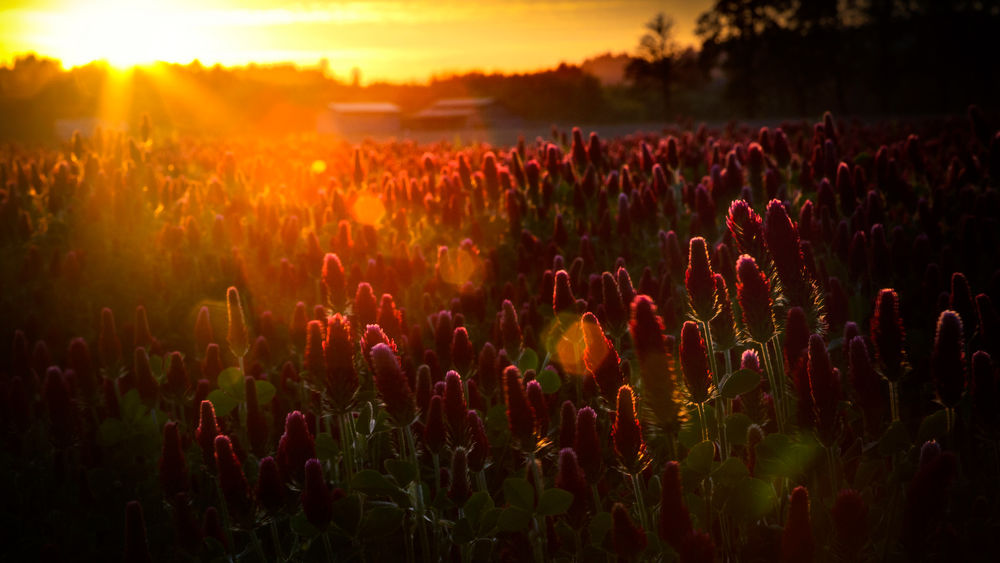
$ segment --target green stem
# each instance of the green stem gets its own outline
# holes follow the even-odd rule
[[[422,480],[418,479],[411,486],[415,487],[416,512],[418,529],[424,561],[430,561],[430,546],[424,519],[425,506],[424,502],[422,486]],[[411,461],[419,474],[419,461],[416,452],[415,442],[411,426],[408,425],[400,429],[405,440]]]
[[[765,343],[757,343],[761,350],[761,354],[765,364],[765,369],[772,394],[772,399],[774,404],[775,416],[779,432],[784,434],[785,426],[784,415],[780,387],[776,379],[776,373],[773,368],[768,348]]]
[[[221,484],[217,476],[215,479],[216,490],[219,500],[219,511],[223,526],[229,546],[229,555],[232,563],[236,563],[235,546],[229,515],[227,504],[222,491]]]
[[[831,490],[831,495],[836,495],[839,483],[837,478],[836,463],[836,457],[833,450],[833,445],[825,447],[828,466]]]
[[[707,419],[704,406],[704,403],[696,403],[696,406],[699,420],[699,424],[701,428],[701,435],[702,441],[709,441],[709,434],[707,424]]]
[[[484,470],[480,470],[476,475],[476,479],[479,490],[483,491],[488,493],[488,488]]]
[[[596,484],[592,484],[591,488],[593,496],[595,513],[598,513],[602,511],[602,504],[601,499],[598,488]]]
[[[276,522],[273,519],[270,524],[270,530],[275,551],[276,559],[280,561],[285,561],[285,559],[281,543],[280,537],[278,531]]]
[[[534,528],[532,535],[531,533],[532,544],[535,560],[540,563],[546,561],[545,552],[544,539],[545,529],[537,514],[532,516]],[[543,487],[541,475],[538,465],[535,461],[534,452],[528,454],[528,461],[530,465],[533,479],[535,486],[535,492],[536,504],[543,491]]]
[[[637,508],[639,514],[640,522],[644,530],[651,531],[650,520],[645,500],[642,484],[638,473],[634,473],[630,475],[636,500]]]
[[[889,381],[890,406],[891,410],[892,422],[900,421],[899,398],[899,381]]]
[[[356,466],[354,456],[354,432],[350,422],[352,417],[349,412],[340,415],[339,426],[340,435],[347,482],[352,480]]]
[[[331,562],[334,561],[334,553],[329,537],[328,533],[323,533],[321,535],[327,560]]]
[[[268,560],[263,550],[259,539],[256,533],[256,530],[250,530],[249,533],[254,551],[260,559],[261,563],[266,563]]]

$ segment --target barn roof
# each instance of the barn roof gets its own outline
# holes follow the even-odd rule
[[[346,114],[397,114],[401,112],[400,108],[394,104],[386,102],[360,102],[356,103],[329,103],[328,108],[334,112]]]

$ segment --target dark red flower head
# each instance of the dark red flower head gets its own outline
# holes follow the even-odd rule
[[[503,372],[508,421],[512,437],[518,440],[522,448],[527,451],[533,451],[535,444],[535,423],[533,410],[529,403],[526,393],[521,381],[521,374],[516,366],[508,366]]]
[[[690,240],[688,265],[685,275],[685,285],[687,290],[689,303],[695,318],[703,322],[707,322],[716,316],[718,304],[714,276],[708,254],[708,247],[705,240],[701,237],[695,237]]]
[[[640,423],[636,417],[635,398],[631,387],[623,384],[618,391],[617,402],[617,407],[611,434],[615,451],[622,465],[631,473],[635,473],[641,467],[645,449],[645,444]]]
[[[318,459],[312,458],[304,462],[305,485],[301,495],[301,503],[307,520],[315,527],[320,530],[324,530],[331,521],[333,516],[333,496],[325,480],[321,463]]]
[[[346,299],[346,280],[343,267],[337,254],[331,253],[327,253],[324,257],[321,277],[325,288],[328,303],[336,309],[342,306]]]
[[[558,270],[555,274],[553,296],[553,310],[557,317],[562,314],[571,314],[575,312],[576,308],[575,304],[576,300],[573,294],[570,282],[569,274],[564,270]]]
[[[703,403],[709,399],[709,388],[712,381],[705,343],[697,324],[692,321],[686,321],[682,327],[679,355],[681,364],[691,401],[695,403]]]
[[[252,505],[249,486],[241,465],[234,451],[229,437],[220,435],[215,438],[215,454],[220,486],[223,496],[231,514],[241,520],[248,516]]]
[[[323,348],[326,370],[326,387],[327,397],[336,411],[346,410],[353,402],[355,394],[358,389],[359,381],[353,360],[354,348],[352,338],[351,326],[347,318],[338,313],[327,319],[326,338]]]
[[[770,200],[767,207],[764,234],[765,241],[772,258],[786,296],[793,305],[804,306],[808,303],[804,300],[808,297],[804,270],[804,263],[801,253],[798,229],[789,216],[780,200]]]
[[[573,503],[570,508],[570,517],[580,517],[586,509],[589,497],[588,482],[580,466],[576,452],[571,448],[564,448],[559,451],[557,471],[554,482],[556,487],[568,491],[574,495]]]
[[[558,446],[560,449],[568,447],[572,448],[574,445],[576,430],[576,424],[577,411],[572,401],[567,400],[562,403],[560,410],[560,421]]]
[[[826,445],[830,445],[836,440],[839,412],[839,403],[841,394],[839,373],[837,369],[833,368],[826,345],[821,336],[814,334],[809,338],[808,359],[808,368],[809,386],[819,438]]]
[[[742,319],[746,330],[752,340],[761,343],[767,342],[774,334],[773,310],[770,294],[770,285],[765,275],[758,267],[756,262],[751,256],[744,254],[737,261],[737,293],[742,312]]]
[[[467,329],[463,326],[454,328],[451,341],[450,350],[450,354],[453,364],[459,373],[469,376],[469,370],[475,357],[475,352],[469,337]]]
[[[684,503],[679,462],[671,461],[666,464],[661,481],[661,502],[659,526],[658,530],[659,536],[676,550],[680,549],[685,538],[694,533],[688,509]]]
[[[619,357],[612,343],[606,336],[598,320],[592,313],[588,312],[583,317],[581,323],[585,346],[584,355],[584,364],[597,383],[601,393],[609,403],[614,403],[618,389],[625,381],[619,365]]]
[[[899,312],[899,299],[895,290],[888,288],[880,291],[876,299],[875,312],[871,322],[871,337],[875,350],[875,354],[884,377],[890,381],[897,381],[902,377],[907,355],[904,350],[905,334]]]
[[[324,339],[322,322],[318,320],[312,320],[307,323],[306,343],[303,362],[309,380],[315,384],[322,382],[326,374],[326,366],[323,348]]]
[[[715,318],[710,322],[712,336],[717,343],[720,350],[729,350],[737,345],[735,322],[729,297],[727,285],[725,279],[722,274],[717,273],[714,277],[716,297],[719,307],[719,311]]]
[[[445,377],[444,412],[453,437],[456,443],[461,443],[465,430],[465,421],[468,408],[464,391],[463,383],[460,375],[454,371],[448,371]]]
[[[430,400],[424,428],[424,441],[427,448],[431,453],[439,454],[446,443],[446,430],[443,415],[443,401],[442,397],[438,395],[433,395]]]
[[[290,481],[300,484],[305,481],[304,468],[306,460],[316,457],[314,440],[308,428],[305,417],[298,410],[287,414],[284,432],[279,441],[276,457],[277,462],[285,481]]]
[[[196,439],[202,450],[205,464],[210,468],[214,468],[215,464],[214,457],[214,441],[216,436],[220,433],[216,418],[213,404],[209,401],[203,400],[200,405],[200,415],[199,424],[196,430]]]
[[[150,553],[147,538],[146,527],[142,507],[138,501],[130,501],[126,506],[125,535],[125,542],[124,559],[125,563],[151,563],[153,559]]]
[[[181,354],[175,351],[170,354],[168,360],[169,366],[164,387],[169,394],[176,398],[182,398],[189,385],[189,377]]]
[[[788,516],[782,536],[780,562],[785,563],[807,563],[813,561],[816,547],[812,531],[809,512],[809,496],[808,491],[805,487],[799,486],[792,491]]]
[[[287,488],[281,477],[277,462],[273,457],[269,456],[260,460],[255,495],[260,508],[270,515],[274,515],[284,508],[287,495]]]
[[[539,437],[543,437],[548,434],[549,424],[549,413],[545,398],[540,385],[537,380],[531,380],[526,385],[526,394],[534,415],[536,433]]]
[[[577,411],[575,434],[573,449],[581,467],[588,481],[592,484],[596,484],[600,479],[603,472],[603,456],[597,426],[596,413],[591,407],[583,407]]]
[[[518,323],[518,318],[517,313],[512,302],[505,299],[502,304],[502,308],[499,317],[499,327],[501,339],[504,347],[509,357],[515,358],[519,355],[522,342],[522,338],[521,329]]]
[[[730,206],[727,218],[727,226],[736,243],[736,247],[741,254],[748,254],[755,257],[760,257],[763,253],[763,221],[746,200],[739,199],[733,201]]]
[[[855,399],[864,416],[866,427],[872,432],[877,432],[880,426],[880,420],[883,407],[886,403],[881,382],[871,364],[867,346],[863,337],[856,336],[849,340],[848,356],[849,372],[850,381],[855,393]]]
[[[477,363],[476,379],[486,396],[492,397],[498,386],[498,382],[497,354],[496,349],[491,342],[486,342],[481,349],[478,356]]]
[[[357,286],[353,307],[354,321],[357,326],[367,326],[377,322],[378,310],[378,303],[370,284],[366,282],[362,282]]]
[[[867,542],[869,534],[868,515],[868,508],[861,494],[857,491],[850,489],[844,489],[839,492],[831,511],[836,538],[836,545],[838,553],[844,560],[855,560]]]
[[[946,310],[941,313],[938,319],[932,356],[932,373],[939,398],[944,405],[954,408],[958,403],[965,390],[966,381],[963,330],[962,320],[956,311]]]
[[[385,405],[387,411],[392,417],[397,425],[404,426],[410,424],[415,417],[416,411],[415,397],[409,386],[408,378],[400,367],[399,360],[394,350],[387,343],[378,343],[371,348],[371,355],[374,372],[374,379],[376,388]]]
[[[159,480],[166,498],[171,498],[178,493],[189,490],[190,482],[186,462],[176,422],[169,421],[164,425],[163,436],[163,441],[159,463]]]
[[[611,509],[612,523],[612,537],[614,549],[620,561],[633,561],[638,558],[642,551],[646,548],[647,542],[645,531],[633,521],[628,511],[622,503],[615,503]]]
[[[469,430],[469,437],[470,449],[468,453],[468,463],[470,471],[477,473],[484,468],[490,452],[490,446],[483,422],[476,411],[471,410],[467,412],[466,420],[466,424]]]

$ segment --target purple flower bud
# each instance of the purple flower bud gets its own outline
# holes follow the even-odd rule
[[[704,239],[700,237],[695,237],[690,240],[688,267],[685,274],[685,284],[688,294],[689,303],[695,317],[703,322],[707,322],[716,316],[718,307],[714,276],[709,259],[707,245]]]
[[[288,490],[281,478],[277,462],[273,457],[268,456],[260,460],[255,495],[260,508],[272,516],[279,512],[285,505]]]
[[[705,343],[697,324],[691,321],[686,321],[682,327],[680,346],[680,361],[691,402],[702,404],[709,399],[709,388],[712,381]]]
[[[508,366],[503,373],[504,378],[505,398],[509,426],[512,437],[519,441],[522,449],[526,451],[533,451],[535,446],[535,423],[533,410],[530,405],[521,381],[521,375],[516,366]]]
[[[905,335],[899,311],[899,299],[895,291],[891,289],[881,289],[876,300],[875,311],[871,321],[871,338],[875,348],[875,354],[884,377],[890,381],[898,381],[903,373],[906,357],[904,349]]]
[[[468,454],[468,463],[470,471],[477,473],[483,470],[490,451],[489,441],[483,424],[481,419],[476,411],[471,410],[467,412],[466,424],[469,429],[471,448]]]
[[[374,376],[375,386],[388,412],[398,426],[409,425],[415,417],[416,410],[415,399],[409,385],[408,379],[400,366],[398,358],[395,352],[388,344],[378,343],[371,348],[372,363],[374,368]]]
[[[190,480],[179,434],[176,422],[169,421],[164,425],[163,436],[163,442],[159,464],[159,478],[162,490],[167,498],[171,498],[177,494],[189,490]]]
[[[785,563],[801,563],[814,561],[816,547],[812,531],[809,512],[809,496],[808,491],[803,485],[792,490],[788,516],[782,536],[780,562]]]
[[[756,262],[751,256],[744,254],[737,260],[737,293],[742,312],[743,323],[750,337],[755,341],[760,343],[767,342],[774,334],[773,308],[770,293],[770,285],[765,275],[758,267]]]
[[[243,520],[249,516],[251,507],[250,488],[240,463],[233,449],[230,439],[224,435],[220,435],[215,438],[215,455],[220,486],[223,496],[231,514],[238,520]]]
[[[947,309],[941,313],[938,319],[932,356],[931,369],[939,398],[944,405],[952,408],[956,407],[965,389],[966,382],[963,332],[962,321],[957,313]]]
[[[613,445],[620,462],[631,473],[635,473],[641,466],[645,450],[645,444],[640,423],[636,418],[635,400],[632,388],[627,385],[622,385],[618,391],[617,402],[617,407],[611,433]]]
[[[575,453],[575,457],[586,476],[587,481],[592,484],[596,484],[600,480],[603,470],[603,457],[597,430],[596,413],[589,407],[583,407],[577,411],[576,430],[573,449]]]
[[[215,438],[220,432],[217,423],[213,404],[210,401],[204,400],[200,403],[200,415],[199,424],[196,430],[196,439],[202,450],[204,462],[209,468],[215,468],[214,449],[214,444]]]
[[[302,507],[308,521],[319,530],[324,530],[332,520],[333,514],[333,497],[324,477],[321,463],[318,459],[312,458],[304,463],[305,485],[301,495]]]
[[[293,411],[287,415],[285,422],[285,430],[279,441],[276,457],[277,462],[285,481],[291,481],[297,483],[303,483],[305,479],[304,468],[306,460],[316,457],[314,440],[308,428],[305,417],[298,411]]]

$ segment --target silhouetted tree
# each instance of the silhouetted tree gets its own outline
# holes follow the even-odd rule
[[[626,76],[639,88],[655,87],[658,91],[665,118],[670,109],[671,98],[670,93],[674,76],[674,68],[676,48],[673,36],[674,20],[660,12],[644,26],[648,31],[640,40],[637,57],[633,58],[626,67]]]

